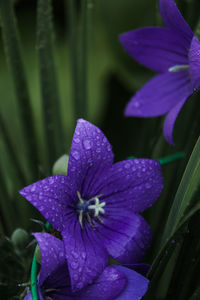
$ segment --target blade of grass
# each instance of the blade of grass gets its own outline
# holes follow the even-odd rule
[[[61,118],[60,113],[60,100],[58,88],[56,70],[54,53],[53,48],[53,34],[52,11],[52,4],[51,0],[38,0],[37,13],[37,48],[39,60],[39,65],[41,85],[41,91],[43,110],[44,123],[45,135],[47,142],[49,161],[49,173],[55,159],[61,155],[64,151],[62,128]]]
[[[19,108],[20,118],[22,124],[22,128],[24,136],[26,143],[26,149],[28,157],[28,161],[35,178],[37,175],[37,164],[38,162],[36,145],[35,140],[35,133],[30,101],[26,78],[23,65],[20,48],[20,44],[16,21],[13,6],[13,1],[9,0],[5,1],[4,0],[0,0],[0,15],[2,28],[3,38],[5,50],[10,68],[12,74],[14,87]]]
[[[88,71],[89,73],[88,62],[90,49],[91,33],[92,26],[91,25],[93,6],[94,8],[94,1],[92,0],[82,0],[81,3],[81,12],[80,43],[79,51],[80,63],[80,80],[81,98],[81,102],[80,104],[82,117],[84,118],[88,118],[88,104],[89,100],[88,99],[89,95],[88,90]]]
[[[200,137],[199,137],[191,155],[191,156],[187,165],[181,181],[171,208],[170,212],[165,228],[162,240],[163,243],[172,235],[188,207],[190,205],[195,192],[200,188]]]
[[[16,178],[20,180],[21,184],[21,186],[25,185],[27,183],[27,179],[25,177],[20,164],[17,157],[11,142],[9,135],[5,126],[1,114],[0,117],[0,133],[2,137],[2,139],[5,145],[7,152],[8,153],[11,160],[13,166],[13,170],[16,174]]]
[[[188,224],[192,219],[197,212],[200,211],[200,206],[198,203],[184,218],[181,222],[180,224],[173,234],[169,239],[165,245],[163,246],[154,260],[150,270],[148,274],[148,278],[151,280],[149,291],[145,299],[152,299],[152,297],[156,295],[155,294],[159,285],[159,281],[163,273],[163,271],[166,267],[168,263],[170,258],[173,254],[176,247],[179,247],[182,242],[188,234]]]
[[[81,103],[81,92],[79,88],[79,65],[78,50],[77,29],[77,1],[75,0],[66,0],[65,4],[66,8],[66,15],[68,19],[67,23],[69,28],[69,42],[70,54],[71,74],[72,96],[72,102],[74,106],[74,124],[78,118],[81,116],[81,107],[79,103]]]

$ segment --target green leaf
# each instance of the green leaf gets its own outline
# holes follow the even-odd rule
[[[177,227],[180,221],[183,217],[189,206],[191,206],[194,195],[199,190],[200,186],[200,137],[199,137],[190,158],[184,173],[178,189],[169,215],[163,236],[163,243],[173,234]]]
[[[22,128],[26,142],[28,158],[29,158],[29,163],[35,175],[37,174],[37,164],[38,160],[36,156],[37,154],[37,150],[35,144],[35,135],[33,119],[31,109],[29,93],[21,55],[19,38],[15,16],[13,8],[13,1],[9,0],[5,1],[4,0],[0,0],[0,13],[2,29],[5,50],[10,68],[13,79],[14,89],[15,87],[16,98],[18,102],[19,112],[19,116],[22,124]]]
[[[167,285],[166,278],[162,279],[163,273],[167,278],[168,284],[173,273],[173,269],[176,265],[177,255],[176,256],[172,266],[170,266],[169,262],[172,258],[176,250],[180,251],[180,247],[183,247],[183,242],[187,239],[190,233],[189,228],[191,229],[191,224],[193,227],[196,217],[200,210],[200,204],[198,204],[188,213],[176,230],[165,245],[162,248],[154,260],[150,270],[147,277],[151,280],[149,291],[145,299],[152,299],[152,297],[157,298],[155,296],[159,288],[160,284],[160,279],[164,280],[164,284]],[[183,248],[182,249],[187,256],[187,251]],[[168,270],[167,267],[171,267],[172,270]],[[167,268],[168,273],[164,273]],[[192,236],[194,233],[192,230]],[[190,259],[190,257],[187,258]]]

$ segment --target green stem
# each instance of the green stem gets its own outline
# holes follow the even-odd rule
[[[161,158],[155,159],[160,162],[161,165],[167,164],[182,158],[186,155],[185,154],[184,152],[179,152],[175,154],[173,154],[173,155],[162,158]],[[129,159],[134,159],[137,157],[131,156],[129,157],[127,158]]]
[[[31,290],[32,300],[39,300],[37,288],[37,268],[38,264],[36,258],[36,251],[35,249],[32,262],[31,273]],[[48,222],[47,221],[45,226],[47,230],[50,228],[50,223]],[[41,231],[44,232],[44,231],[45,230]]]
[[[33,262],[32,260],[31,275],[31,288],[32,300],[39,300],[38,296],[37,287],[37,262],[35,254],[35,253],[34,251]]]
[[[157,159],[160,163],[162,165],[169,163],[170,163],[179,159],[182,159],[185,155],[185,153],[183,152],[179,152],[173,155],[162,158],[159,158]]]

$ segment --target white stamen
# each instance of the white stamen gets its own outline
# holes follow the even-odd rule
[[[99,198],[97,197],[96,196],[93,200],[95,201],[95,204],[94,205],[90,205],[89,204],[88,209],[93,210],[95,211],[94,215],[96,218],[99,214],[100,213],[104,214],[105,212],[106,211],[102,208],[106,205],[106,202],[102,202],[102,203],[99,202]]]
[[[171,67],[167,70],[170,72],[178,72],[189,69],[189,65],[175,65]]]

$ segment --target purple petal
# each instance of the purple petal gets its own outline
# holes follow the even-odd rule
[[[152,235],[150,228],[141,216],[135,214],[130,210],[126,210],[122,208],[122,212],[118,212],[110,213],[112,211],[107,208],[105,210],[105,218],[103,218],[103,224],[98,226],[97,230],[110,256],[117,260],[121,263],[129,264],[130,263],[136,263],[140,262],[143,258],[147,249],[150,246]]]
[[[42,215],[51,223],[53,227],[60,231],[64,228],[65,224],[64,220],[68,217],[66,213],[70,213],[68,206],[72,204],[76,196],[75,192],[71,191],[71,183],[69,177],[62,175],[57,175],[55,176],[49,177],[37,182],[30,185],[21,190],[20,194],[39,210]]]
[[[163,21],[166,26],[174,31],[176,31],[182,35],[182,36],[188,44],[188,50],[190,45],[191,40],[193,37],[193,33],[188,25],[185,21],[177,7],[174,1],[175,0],[160,0],[160,13],[162,17]]]
[[[192,41],[189,53],[190,72],[190,76],[192,83],[192,85],[194,89],[198,87],[200,84],[200,44],[198,40],[194,37],[192,40]]]
[[[96,190],[95,194],[103,194],[101,199],[106,202],[106,212],[108,208],[111,213],[116,212],[117,215],[119,211],[125,209],[129,209],[131,208],[133,212],[137,213],[143,211],[152,205],[156,201],[160,194],[162,190],[163,186],[163,182],[161,168],[160,163],[154,160],[146,159],[132,159],[128,160],[122,161],[113,165],[113,167],[103,175],[101,179],[96,184]]]
[[[66,257],[68,261],[68,266],[70,274],[73,292],[81,289],[88,284],[90,284],[101,274],[104,269],[106,265],[108,260],[108,256],[107,252],[97,234],[95,229],[91,228],[88,223],[84,223],[83,230],[78,222],[72,219],[68,221],[68,226],[67,230],[62,232],[62,234],[65,246]]]
[[[187,71],[183,71],[179,72],[168,72],[163,74],[157,75],[143,86],[143,88],[136,93],[129,102],[125,110],[125,116],[147,117],[159,116],[164,114],[168,112],[175,106],[185,97],[192,93],[193,90],[190,81]]]
[[[79,119],[77,124],[73,138],[69,159],[68,168],[68,174],[72,180],[74,184],[74,189],[80,192],[81,196],[86,199],[90,199],[91,191],[93,184],[103,171],[104,170],[111,167],[113,162],[113,157],[112,148],[110,144],[100,129],[88,122],[82,119]]]
[[[182,65],[188,64],[188,45],[185,41],[180,34],[167,28],[151,27],[143,28],[131,31],[120,35],[120,41],[126,50],[132,57],[145,66],[155,71],[160,72],[165,72],[171,67],[175,65]]]
[[[150,227],[144,219],[140,215],[136,215],[134,216],[135,226],[133,230],[133,234],[131,240],[129,240],[125,247],[125,252],[120,256],[114,258],[117,260],[121,263],[126,264],[128,264],[136,262],[141,262],[143,259],[146,253],[146,251],[149,247],[151,243],[152,239],[152,233]]]
[[[81,300],[100,300],[104,299],[105,300],[109,300],[116,299],[116,298],[125,287],[127,282],[126,276],[123,274],[125,273],[118,270],[115,267],[111,266],[107,266],[102,273],[94,283],[81,290],[80,292],[76,294],[76,298],[74,299]]]
[[[72,295],[70,279],[66,262],[65,260],[65,263],[61,265],[59,264],[56,270],[52,272],[50,276],[47,278],[43,284],[42,289],[45,293],[45,299],[49,299],[62,300],[70,300],[72,299]]]
[[[25,296],[24,300],[32,300],[32,297],[31,292],[27,292],[29,293]]]
[[[48,277],[50,277],[53,272],[55,272],[58,267],[64,265],[66,270],[66,277],[67,279],[67,266],[65,258],[64,250],[64,246],[62,241],[47,233],[35,233],[34,235],[39,245],[41,253],[41,267],[39,279],[39,286],[41,286]],[[67,284],[67,280],[66,279],[66,284]]]
[[[177,117],[182,107],[186,101],[189,95],[186,95],[185,98],[184,98],[172,109],[170,111],[167,115],[164,122],[163,133],[165,138],[169,144],[174,145],[173,136],[173,130],[175,123]]]
[[[114,298],[117,300],[136,300],[140,299],[144,296],[147,291],[149,282],[149,280],[134,271],[124,267],[123,266],[115,265],[114,268],[124,273],[128,281],[126,286],[125,288],[118,297]]]

